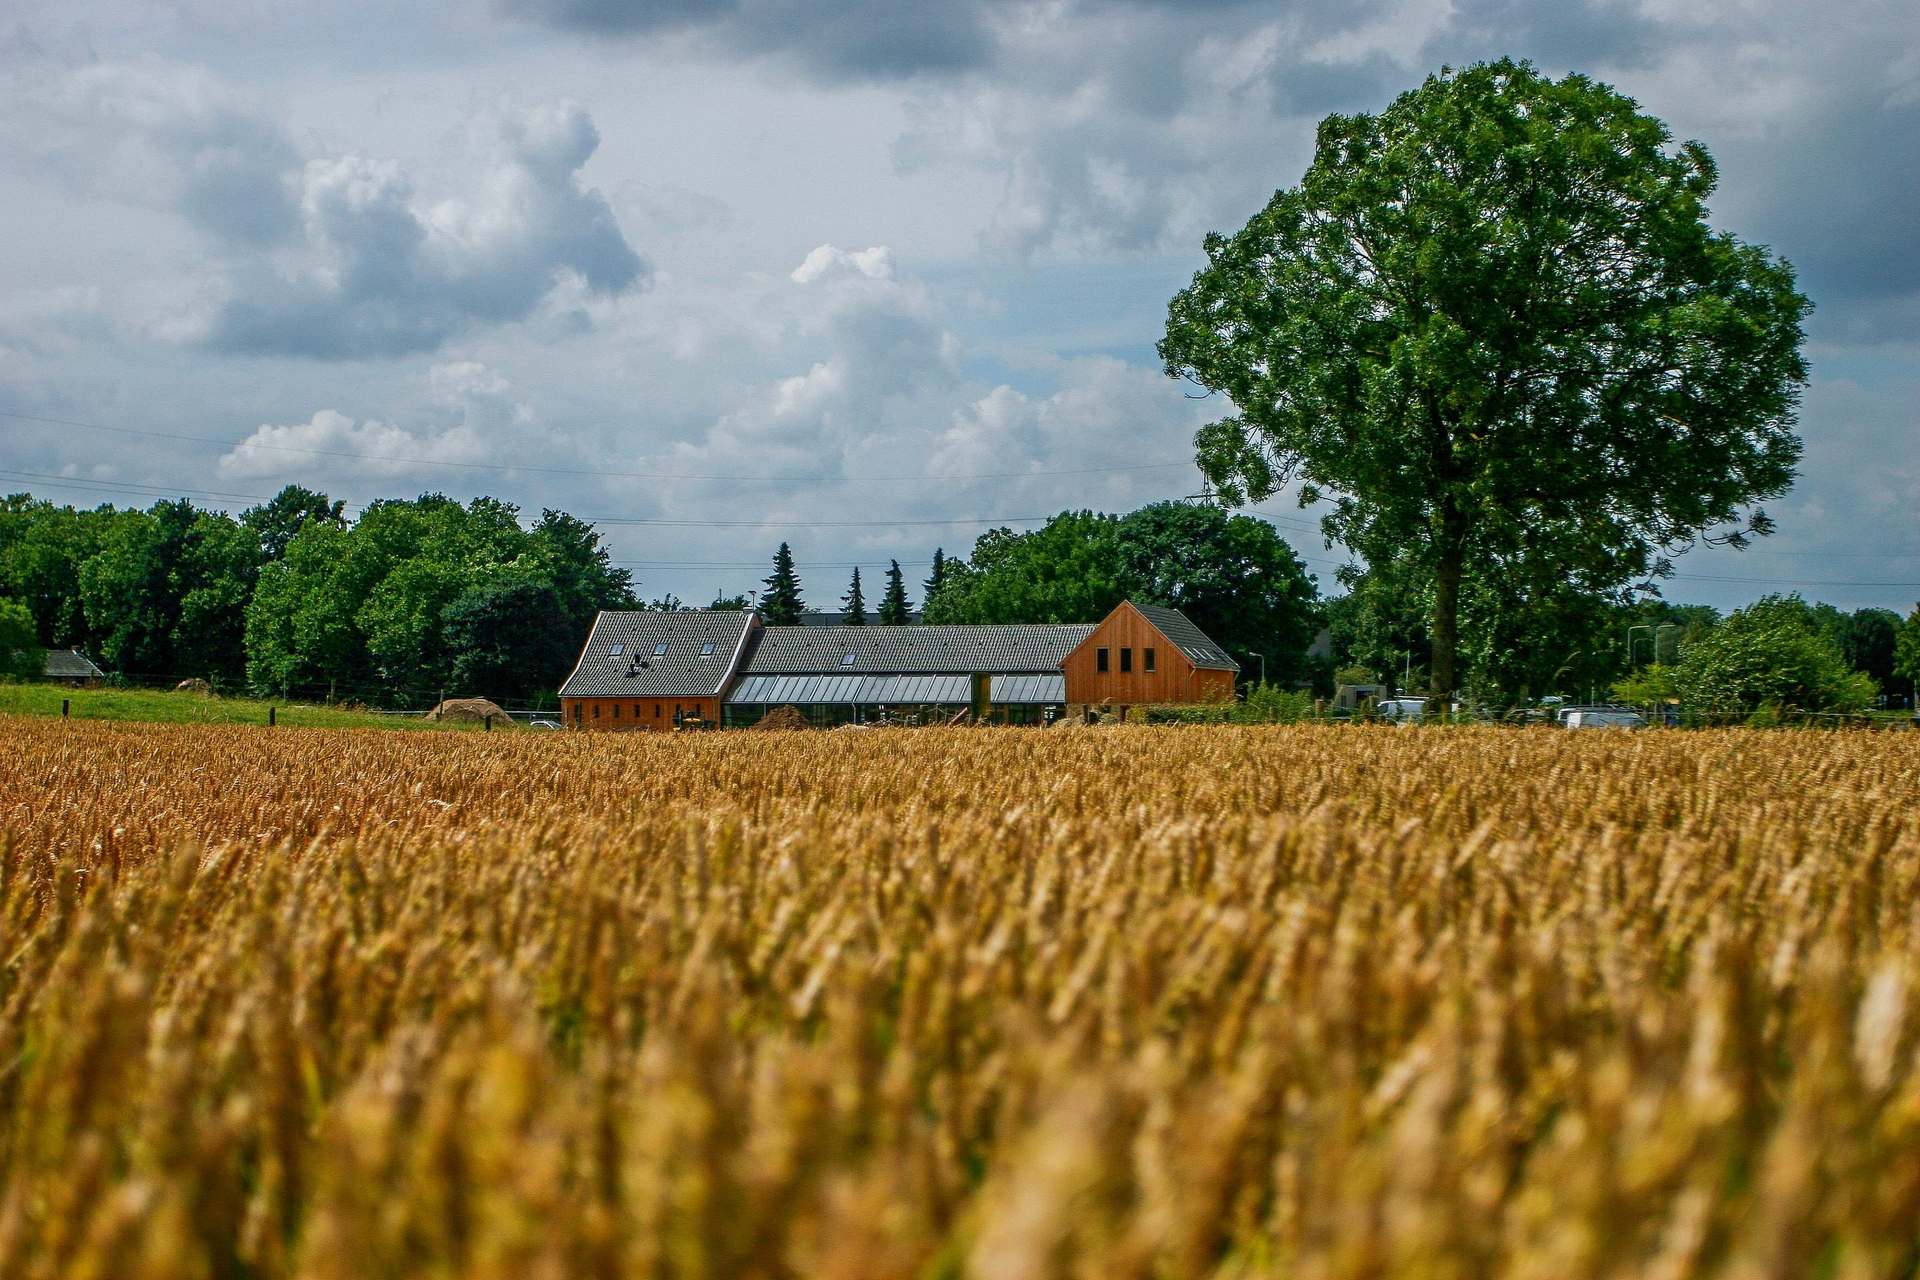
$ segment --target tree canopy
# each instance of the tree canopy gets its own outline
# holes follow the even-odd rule
[[[1838,646],[1812,624],[1807,606],[1796,596],[1769,596],[1730,615],[1726,620],[1685,647],[1671,675],[1674,688],[1684,703],[1702,712],[1749,713],[1765,707],[1853,711],[1871,704],[1877,689],[1869,676],[1850,670]]]
[[[1294,553],[1267,522],[1214,507],[1168,502],[1147,506],[1123,517],[1083,511],[1062,513],[1030,533],[998,529],[982,534],[967,560],[946,559],[943,589],[924,603],[926,621],[936,623],[1088,622],[1100,620],[1124,599],[1178,608],[1253,672],[1264,654],[1271,679],[1297,677],[1320,619],[1316,589]]]
[[[1673,144],[1668,128],[1620,93],[1580,75],[1554,80],[1507,60],[1434,75],[1379,114],[1332,115],[1320,124],[1314,158],[1300,185],[1283,190],[1236,235],[1207,237],[1207,264],[1172,302],[1160,351],[1168,372],[1230,398],[1237,412],[1202,429],[1196,441],[1200,467],[1230,501],[1261,500],[1298,481],[1302,503],[1332,502],[1322,529],[1371,564],[1392,560],[1423,583],[1432,649],[1432,690],[1442,701],[1458,688],[1463,597],[1496,614],[1554,584],[1604,598],[1668,572],[1668,557],[1703,535],[1738,544],[1771,525],[1747,505],[1787,490],[1800,453],[1794,412],[1807,371],[1800,352],[1806,303],[1786,262],[1706,225],[1716,167],[1700,143]]]

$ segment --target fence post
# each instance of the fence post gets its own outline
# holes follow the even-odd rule
[[[268,716],[268,727],[274,727],[276,723],[276,708],[270,705]]]
[[[491,713],[483,714],[483,723],[484,731],[491,732],[492,717]]]
[[[63,719],[69,718],[70,708],[70,699],[63,698],[61,706],[61,715]]]

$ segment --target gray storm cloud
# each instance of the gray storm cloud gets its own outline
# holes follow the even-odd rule
[[[645,285],[650,267],[627,242],[605,197],[581,183],[579,173],[600,138],[588,114],[575,105],[542,106],[505,121],[475,197],[426,204],[398,164],[353,154],[308,160],[297,181],[300,242],[293,272],[274,271],[264,262],[244,262],[236,271],[237,292],[216,313],[207,340],[211,347],[230,352],[338,359],[392,356],[432,350],[471,325],[517,321],[529,316],[565,274],[573,274],[593,293],[614,294]]]

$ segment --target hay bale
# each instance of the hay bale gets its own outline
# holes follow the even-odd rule
[[[213,690],[209,682],[204,679],[195,677],[183,680],[174,685],[174,692],[190,693],[198,696],[207,697],[213,696]]]
[[[463,723],[481,723],[490,715],[496,728],[511,726],[512,721],[505,711],[495,703],[485,698],[456,698],[445,700],[427,713],[426,718],[435,721]]]
[[[768,711],[760,721],[753,725],[752,729],[769,731],[806,729],[810,726],[804,714],[791,705],[784,705]]]

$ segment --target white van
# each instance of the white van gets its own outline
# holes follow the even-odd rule
[[[1583,708],[1570,711],[1563,717],[1562,724],[1569,729],[1628,728],[1643,728],[1648,723],[1640,714],[1632,710],[1596,708]]]

